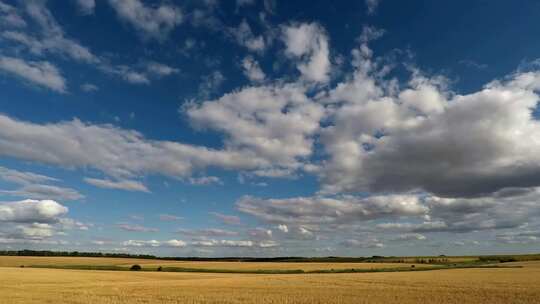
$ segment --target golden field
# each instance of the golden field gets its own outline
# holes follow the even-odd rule
[[[221,262],[207,261],[201,262],[181,261],[159,260],[146,259],[124,258],[78,257],[44,257],[4,256],[0,256],[0,267],[39,266],[53,265],[58,266],[88,265],[95,266],[118,266],[129,267],[136,263],[144,268],[154,269],[160,266],[165,267],[175,267],[205,269],[238,270],[270,270],[274,269],[287,270],[302,270],[306,271],[315,270],[340,269],[374,269],[404,267],[410,267],[410,265],[415,265],[415,267],[428,267],[431,265],[423,264],[405,263],[401,264],[395,263],[319,263],[307,262],[303,263],[291,262],[263,262],[259,263],[255,262]]]
[[[484,303],[488,304],[507,303],[540,303],[540,262],[526,262],[504,263],[510,265],[520,265],[524,268],[461,269],[414,272],[327,274],[228,274],[104,271],[23,268],[15,267],[0,267],[0,304],[28,303],[101,303],[105,304],[176,303],[196,304],[201,303],[256,303],[261,304],[326,303],[330,304],[347,303]]]

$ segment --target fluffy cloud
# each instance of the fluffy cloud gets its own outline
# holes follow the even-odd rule
[[[242,197],[236,204],[239,211],[249,214],[268,222],[290,224],[312,224],[335,223],[343,223],[380,218],[387,217],[412,216],[418,216],[428,213],[428,208],[422,204],[421,200],[417,197],[412,195],[388,195],[386,196],[375,196],[364,198],[349,196],[344,196],[337,198],[311,197],[303,197],[284,199],[262,199],[249,196]]]
[[[46,61],[25,61],[21,59],[3,56],[0,56],[0,70],[7,74],[15,76],[34,84],[41,86],[60,93],[65,93],[67,90],[66,80],[55,66]]]
[[[329,53],[328,38],[323,28],[315,23],[304,23],[300,24],[293,24],[289,26],[284,26],[282,39],[286,45],[286,55],[291,58],[295,58],[300,60],[297,66],[298,69],[306,80],[311,81],[324,83],[328,81],[331,65],[329,58]]]
[[[479,91],[461,95],[448,90],[445,80],[439,77],[426,77],[414,69],[408,85],[402,90],[397,89],[394,80],[381,78],[390,67],[380,66],[373,60],[371,51],[367,46],[367,41],[381,35],[374,30],[364,31],[361,47],[353,51],[354,74],[321,97],[321,101],[333,105],[329,114],[329,124],[321,133],[321,141],[328,156],[320,173],[324,190],[331,193],[350,192],[392,192],[423,191],[446,197],[467,197],[488,195],[506,188],[534,187],[540,183],[540,169],[538,165],[540,124],[531,114],[538,101],[539,76],[537,72],[517,73],[502,81],[491,82]]]
[[[306,97],[303,88],[296,86],[266,86],[262,87],[250,87],[227,94],[215,101],[206,101],[199,105],[194,104],[185,111],[195,127],[213,129],[224,132],[227,136],[225,144],[228,149],[253,152],[260,159],[266,160],[269,166],[289,168],[296,168],[300,166],[299,159],[309,157],[312,152],[313,139],[310,137],[319,129],[319,121],[323,115],[323,108]]]
[[[48,124],[37,124],[15,120],[5,115],[0,115],[0,155],[35,161],[67,167],[92,167],[121,180],[127,177],[133,177],[142,174],[160,174],[176,177],[182,177],[190,174],[193,169],[209,166],[216,166],[224,168],[247,169],[257,168],[266,163],[249,152],[229,150],[215,150],[168,141],[157,141],[147,139],[138,132],[117,128],[111,125],[96,125],[86,124],[78,120]]]
[[[109,0],[110,5],[114,8],[119,18],[128,23],[140,32],[143,37],[164,40],[172,29],[183,22],[183,15],[181,9],[175,6],[166,4],[161,4],[156,7],[149,7],[140,1],[138,0]]]
[[[147,187],[143,184],[137,181],[129,180],[123,180],[115,181],[104,179],[88,178],[84,178],[84,181],[89,184],[93,185],[97,187],[108,189],[116,189],[130,191],[150,192]]]
[[[27,200],[12,202],[0,202],[0,222],[32,223],[53,223],[68,212],[68,208],[52,200],[33,200],[29,199]]]

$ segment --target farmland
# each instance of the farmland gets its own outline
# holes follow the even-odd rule
[[[61,257],[0,257],[0,291],[3,303],[11,304],[18,303],[174,303],[275,303],[435,303],[537,303],[540,296],[540,261],[502,263],[506,266],[515,266],[520,268],[478,268],[407,272],[296,274],[185,273],[146,271],[106,271],[33,268],[29,265],[97,265],[126,266],[136,262],[143,267],[154,267],[156,264],[211,269],[215,267],[234,270],[243,267],[249,269],[270,269],[301,268],[305,270],[346,267],[396,267],[393,263],[294,263],[206,262],[160,261],[153,260]]]

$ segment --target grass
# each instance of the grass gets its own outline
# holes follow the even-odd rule
[[[443,269],[436,271],[349,273],[330,273],[323,275],[313,273],[291,274],[199,273],[183,273],[144,271],[98,271],[8,267],[0,268],[0,292],[2,304],[66,303],[71,304],[101,303],[106,304],[150,304],[174,304],[178,303],[195,304],[253,303],[264,304],[306,304],[317,303],[324,304],[401,303],[405,304],[420,303],[450,304],[457,303],[489,304],[518,303],[526,304],[537,303],[540,298],[540,261],[504,263],[509,266],[521,266],[521,268],[477,268]]]

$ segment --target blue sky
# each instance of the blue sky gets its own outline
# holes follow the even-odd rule
[[[538,27],[534,26],[540,7],[536,1],[450,1],[446,3],[430,1],[277,1],[268,0],[202,1],[82,0],[64,1],[0,1],[0,249],[43,249],[145,253],[180,256],[406,255],[532,252],[540,250],[540,123],[537,118],[540,85]]]

